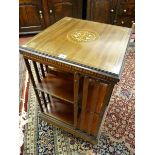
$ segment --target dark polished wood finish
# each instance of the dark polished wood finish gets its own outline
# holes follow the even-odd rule
[[[20,0],[19,3],[19,30],[20,34],[26,34],[37,33],[48,27],[64,17],[68,16],[69,17],[75,17],[75,18],[92,20],[92,21],[104,23],[111,24],[128,27],[131,27],[134,22],[135,24],[135,1],[133,0]]]
[[[44,119],[48,122],[67,131],[96,145],[100,133],[100,129],[102,118],[107,107],[115,84],[119,81],[121,74],[122,68],[127,46],[130,38],[131,29],[107,24],[103,24],[95,22],[86,21],[68,17],[64,18],[34,37],[28,42],[20,47],[20,51],[24,58],[28,69],[41,110],[40,117]]]
[[[30,34],[37,33],[41,31],[52,24],[53,24],[64,17],[69,16],[69,17],[82,18],[82,0],[20,0],[19,3],[19,30],[20,34]]]
[[[44,29],[45,27],[45,22],[43,16],[43,10],[42,1],[40,0],[20,0],[19,3],[19,30],[20,34],[37,33]]]
[[[135,21],[135,1],[133,0],[88,0],[87,3],[88,7],[87,8],[87,19],[98,22],[106,23],[111,24],[128,27],[132,28],[131,27],[132,25]]]
[[[49,8],[48,10],[50,23],[49,25],[54,23],[63,18],[64,17],[68,16],[69,17],[77,17],[81,18],[82,14],[82,1],[80,0],[49,0],[47,1],[48,3],[48,8]]]
[[[112,4],[111,1],[107,0],[88,0],[87,3],[87,19],[90,20],[98,22],[101,22],[110,24],[112,23],[112,19],[114,15],[113,13],[111,14],[109,10],[110,10],[112,6],[110,5]]]

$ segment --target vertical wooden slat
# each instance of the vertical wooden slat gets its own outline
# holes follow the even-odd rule
[[[87,98],[88,92],[89,78],[85,76],[84,78],[83,89],[82,102],[82,108],[80,122],[80,129],[82,130],[83,125],[84,121],[85,110],[86,108]]]
[[[47,74],[48,72],[48,65],[45,65],[46,71]]]
[[[109,84],[107,87],[104,99],[103,98],[103,103],[101,109],[100,116],[97,124],[96,133],[95,135],[97,135],[102,121],[103,115],[106,109],[106,107],[107,107],[110,100],[111,95],[114,87],[114,84]]]
[[[74,75],[74,125],[75,129],[77,126],[77,122],[78,108],[78,99],[79,85],[79,76],[76,72]]]
[[[43,78],[45,77],[45,72],[44,71],[43,64],[40,63],[40,67]]]
[[[38,92],[35,88],[36,88],[36,86],[33,75],[31,69],[30,65],[27,59],[24,58],[25,63],[30,76],[31,82],[32,80],[32,85],[33,85],[36,96],[40,107],[41,112],[43,112],[43,108],[42,107],[40,98]]]
[[[49,94],[47,94],[48,101],[50,104],[51,100]]]
[[[94,86],[92,100],[91,102],[92,104],[90,108],[89,118],[88,125],[88,134],[92,133],[91,132],[93,119],[94,118],[94,114],[96,106],[98,96],[99,86],[98,82],[96,82]]]
[[[41,92],[42,98],[45,106],[47,109],[47,105],[45,96],[44,92]]]
[[[37,64],[34,60],[33,63],[33,64],[36,75],[38,82],[41,82],[41,78],[39,74],[39,70],[38,69]],[[41,94],[45,108],[47,109],[47,104],[44,92],[41,92]],[[42,71],[40,72],[43,72],[44,75],[43,65],[41,64],[39,65],[43,66],[41,68]]]
[[[39,83],[41,82],[41,80],[38,69],[37,65],[35,61],[33,61],[33,65],[35,70],[36,76]]]
[[[52,111],[51,107],[52,109],[51,102],[52,99],[51,99],[49,94],[44,92],[45,99],[46,103],[46,108],[45,106],[46,110],[45,108],[46,113],[51,113],[51,109]]]

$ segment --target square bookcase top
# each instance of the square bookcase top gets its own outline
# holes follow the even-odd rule
[[[85,66],[86,68],[90,68],[95,70],[99,70],[106,74],[112,74],[115,78],[119,78],[121,72],[126,51],[130,37],[131,32],[131,28],[128,28],[101,23],[84,20],[66,17],[59,21],[49,27],[34,37],[24,45],[21,47],[31,49],[35,55],[35,52],[39,52],[43,57],[47,55],[64,61],[70,63],[75,64],[78,66]]]

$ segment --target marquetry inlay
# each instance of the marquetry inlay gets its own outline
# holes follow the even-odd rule
[[[96,32],[89,30],[74,30],[69,32],[68,32],[67,36],[68,40],[79,43],[93,41],[98,39],[99,38],[99,34]]]

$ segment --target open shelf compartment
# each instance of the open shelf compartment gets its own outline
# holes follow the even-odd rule
[[[64,75],[63,76],[51,74],[49,72],[41,81],[41,83],[38,83],[36,87],[36,89],[40,90],[41,91],[45,92],[56,98],[69,102],[73,104],[74,104],[74,96],[73,96],[74,94],[73,89],[74,87],[73,82],[73,78],[71,77],[72,79],[71,80],[66,77],[66,78],[63,77]]]
[[[74,124],[74,105],[62,100],[60,100],[56,98],[52,98],[51,102],[49,103],[48,104],[48,112],[46,112],[46,114],[52,117],[64,122],[69,124],[72,125]]]

